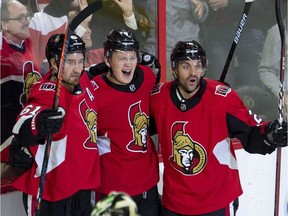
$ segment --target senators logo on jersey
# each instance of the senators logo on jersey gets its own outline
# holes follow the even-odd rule
[[[147,141],[148,125],[149,119],[145,113],[141,111],[140,105],[140,101],[131,106],[129,110],[129,119],[130,125],[133,131],[133,135],[134,139],[127,145],[127,149],[131,151],[136,151],[138,152],[147,150]]]
[[[93,110],[89,108],[85,100],[83,100],[80,104],[80,106],[81,116],[86,125],[90,135],[89,138],[87,138],[84,144],[83,143],[84,147],[91,149],[97,149],[97,141],[96,143],[97,137],[97,113]]]
[[[30,93],[31,88],[33,84],[40,80],[42,76],[41,76],[39,72],[34,70],[34,66],[32,62],[26,62],[23,67],[24,73],[23,71],[24,77],[24,81],[23,92],[21,96],[20,97],[20,103],[23,107],[25,105]]]
[[[207,162],[207,154],[204,148],[198,143],[192,140],[188,134],[185,134],[185,130],[184,127],[187,122],[176,122],[172,125],[171,132],[171,137],[173,148],[173,155],[170,156],[169,160],[171,165],[177,170],[182,173],[186,175],[195,175],[200,173],[204,168]]]

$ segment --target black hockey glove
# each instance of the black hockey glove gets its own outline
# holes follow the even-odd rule
[[[10,148],[10,153],[9,158],[11,166],[20,168],[24,169],[28,169],[31,168],[34,160],[32,157],[32,155],[28,147],[22,146],[19,142],[16,137],[14,137],[11,143]]]
[[[88,75],[90,79],[98,75],[105,73],[109,71],[109,67],[107,66],[105,62],[100,63],[95,65],[92,65],[87,72]]]
[[[281,127],[278,121],[279,120],[275,120],[273,121],[267,125],[266,125],[264,130],[265,132],[264,137],[264,141],[268,146],[273,147],[283,147],[287,146],[287,122],[283,122],[282,126]]]
[[[140,57],[139,64],[144,65],[150,67],[153,71],[156,77],[156,84],[159,83],[161,76],[161,66],[157,58],[154,56],[146,52],[140,52],[139,55]]]
[[[63,108],[59,107],[57,110],[53,109],[47,109],[42,111],[38,114],[36,126],[38,132],[37,137],[41,139],[45,139],[48,134],[53,134],[59,132],[62,126],[64,118],[65,112]]]

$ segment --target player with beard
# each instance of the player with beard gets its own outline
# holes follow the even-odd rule
[[[91,210],[91,190],[97,188],[100,182],[100,166],[98,149],[96,144],[97,134],[97,112],[95,98],[93,94],[95,88],[91,84],[90,80],[84,70],[86,48],[85,44],[79,36],[72,34],[69,39],[66,59],[62,75],[62,85],[60,89],[59,104],[58,109],[51,109],[58,79],[58,72],[62,51],[65,35],[63,34],[57,34],[50,37],[46,47],[46,56],[51,68],[42,79],[33,85],[27,104],[23,109],[19,115],[13,130],[15,137],[14,141],[11,145],[11,160],[16,165],[21,165],[19,151],[14,151],[18,154],[12,154],[14,149],[21,149],[25,153],[30,154],[32,159],[32,166],[23,175],[16,179],[13,185],[18,190],[23,191],[23,201],[25,209],[28,215],[34,215],[35,204],[43,161],[46,141],[48,134],[53,134],[49,159],[40,211],[40,216],[63,215],[75,215],[90,216]]]
[[[198,215],[205,216],[229,216],[229,204],[243,193],[242,192],[234,149],[231,142],[231,138],[238,138],[246,151],[250,153],[269,154],[273,152],[277,146],[287,146],[287,122],[280,128],[277,120],[270,122],[263,122],[258,116],[247,109],[235,91],[221,82],[205,78],[207,63],[205,51],[197,41],[179,41],[175,46],[171,55],[171,63],[175,80],[165,83],[158,84],[151,93],[150,108],[151,116],[154,120],[158,134],[158,140],[161,145],[164,167],[162,204],[163,202],[162,216]]]
[[[156,78],[151,68],[138,64],[139,58],[139,43],[132,31],[120,29],[110,31],[104,44],[105,63],[109,71],[93,78],[98,87],[94,94],[97,99],[98,127],[98,137],[97,142],[99,146],[101,169],[101,185],[96,191],[100,199],[106,196],[112,191],[121,191],[130,195],[136,203],[141,216],[155,216],[159,215],[159,197],[157,188],[157,184],[159,180],[158,167],[158,159],[155,147],[149,135],[149,98],[150,92],[155,84]],[[91,67],[90,72],[95,68]]]

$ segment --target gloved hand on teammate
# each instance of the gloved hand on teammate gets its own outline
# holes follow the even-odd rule
[[[281,126],[278,121],[279,120],[275,120],[265,126],[264,131],[264,141],[268,146],[273,147],[283,147],[287,146],[287,122],[284,121]]]
[[[160,81],[161,75],[161,66],[158,60],[155,56],[150,54],[146,52],[140,52],[139,55],[140,59],[139,60],[139,64],[144,65],[149,67],[153,70],[154,74],[156,77],[156,84]]]
[[[37,117],[36,127],[38,134],[37,132],[37,137],[41,139],[42,139],[46,138],[48,134],[54,134],[60,131],[60,130],[62,126],[65,114],[65,112],[63,108],[59,107],[56,111],[56,109],[46,109],[40,112]]]
[[[160,64],[157,58],[153,55],[146,52],[143,52],[143,51],[139,53],[140,58],[139,60],[139,64],[144,65],[151,67],[153,67],[160,68]]]

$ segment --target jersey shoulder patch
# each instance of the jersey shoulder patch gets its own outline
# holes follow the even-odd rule
[[[225,85],[217,85],[215,89],[215,95],[219,95],[225,97],[231,92],[231,88]]]
[[[57,90],[56,89],[56,84],[51,82],[44,82],[46,83],[42,83],[39,88],[39,90],[50,91],[52,90],[53,91]]]
[[[156,84],[153,88],[151,92],[151,96],[152,95],[159,93],[160,93],[161,89],[161,87],[162,87],[164,83],[160,83]]]

